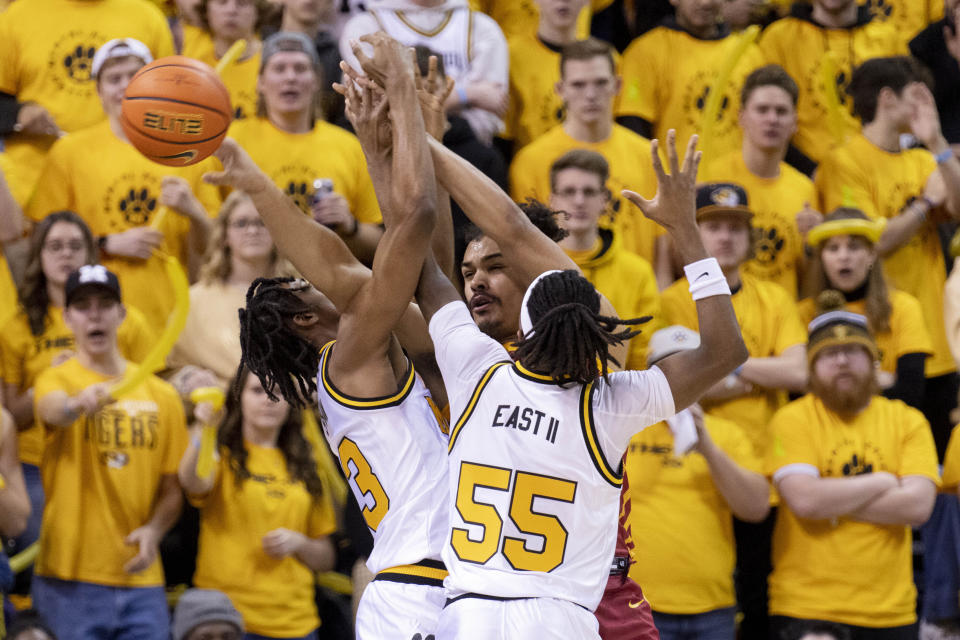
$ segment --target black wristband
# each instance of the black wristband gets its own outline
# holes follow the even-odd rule
[[[108,253],[106,248],[108,237],[107,235],[97,237],[97,244],[98,248],[101,253]]]

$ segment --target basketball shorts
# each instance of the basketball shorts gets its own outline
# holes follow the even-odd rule
[[[446,595],[442,584],[437,586],[401,583],[383,580],[374,580],[366,587],[359,603],[355,628],[357,640],[434,640],[438,620],[446,599]]]
[[[441,615],[436,640],[455,640],[468,638],[472,640],[599,640],[597,621],[593,613],[569,601],[551,598],[529,598],[505,600],[495,600],[473,597],[463,597],[446,605]]]

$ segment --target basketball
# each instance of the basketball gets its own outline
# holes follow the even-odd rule
[[[183,56],[169,56],[157,60],[139,70],[129,83],[122,102],[121,125],[130,143],[145,156],[154,162],[171,166],[185,166],[200,162],[216,150],[225,136],[232,118],[232,109],[228,91],[214,70],[202,62]]]

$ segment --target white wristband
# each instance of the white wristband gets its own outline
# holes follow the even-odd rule
[[[731,295],[730,288],[716,259],[711,257],[683,266],[689,285],[689,290],[694,301],[717,295]]]

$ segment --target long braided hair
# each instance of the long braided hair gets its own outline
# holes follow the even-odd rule
[[[318,348],[289,328],[288,322],[297,314],[311,311],[310,307],[285,285],[292,282],[294,278],[258,278],[251,285],[246,294],[246,309],[239,309],[242,362],[257,376],[270,399],[277,399],[277,392],[289,403],[297,408],[305,406],[316,390],[316,378],[319,362]]]
[[[303,482],[307,490],[315,499],[323,496],[323,484],[318,474],[311,446],[302,433],[302,411],[292,406],[287,417],[280,429],[277,439],[277,448],[283,455],[286,468],[292,480]],[[243,431],[242,393],[251,371],[241,364],[227,394],[222,421],[218,430],[218,445],[229,452],[229,462],[238,486],[251,477],[247,464],[249,452],[243,441]]]
[[[609,347],[638,335],[641,331],[627,329],[616,331],[618,326],[638,325],[651,320],[650,315],[641,318],[623,319],[600,315],[600,297],[593,285],[576,270],[566,270],[545,276],[531,291],[527,307],[533,324],[532,332],[519,341],[515,355],[524,366],[533,371],[547,375],[557,381],[586,384],[608,374],[608,362],[620,365],[609,353]]]

